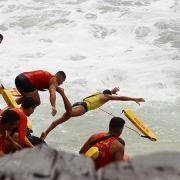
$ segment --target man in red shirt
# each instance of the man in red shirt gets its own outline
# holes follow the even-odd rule
[[[20,143],[23,147],[34,147],[30,141],[28,139],[26,135],[27,121],[28,123],[27,116],[29,117],[34,111],[36,107],[36,101],[33,97],[27,96],[29,97],[25,97],[23,100],[20,108],[11,108],[11,110],[15,111],[20,117],[19,123],[18,126],[19,139]]]
[[[17,104],[21,104],[24,97],[29,96],[30,96],[34,97],[37,103],[37,106],[40,105],[40,97],[38,91],[38,90],[43,91],[48,89],[50,94],[50,102],[52,106],[52,115],[55,116],[57,112],[55,104],[56,98],[56,88],[60,85],[65,81],[66,77],[65,73],[63,71],[59,71],[54,75],[44,70],[35,70],[37,71],[24,72],[18,75],[15,79],[15,84],[18,90],[22,95],[22,97],[16,99]]]
[[[20,119],[20,117],[17,113],[10,109],[6,109],[8,110],[2,111],[0,112],[1,116],[0,117],[0,156],[4,156],[5,154],[5,140],[9,141],[11,143],[11,147],[12,145],[16,150],[20,150],[22,147],[17,143],[9,136],[8,131],[12,131],[18,124]]]
[[[23,99],[23,100],[20,108],[7,108],[10,109],[12,111],[16,112],[19,116],[20,117],[18,125],[16,128],[14,128],[10,134],[11,136],[16,132],[18,132],[19,136],[18,135],[20,144],[23,148],[26,147],[34,147],[30,141],[28,139],[26,135],[27,123],[28,123],[27,116],[30,116],[34,111],[36,107],[36,101],[33,97],[29,96],[28,96]]]
[[[119,161],[123,161],[124,151],[124,146],[119,142],[117,138],[121,135],[125,122],[122,118],[118,117],[114,117],[110,120],[109,127],[109,131],[106,133],[102,132],[94,134],[86,141],[79,152],[81,154],[85,154],[90,148],[93,141],[103,137],[106,136],[112,136],[107,139],[101,141],[93,145],[94,146],[99,148],[99,156],[94,160],[95,162],[96,170],[103,167],[112,162]]]

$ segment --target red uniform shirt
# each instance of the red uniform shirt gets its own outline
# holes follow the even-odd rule
[[[1,151],[5,152],[5,148],[4,150],[5,146],[5,142],[7,135],[7,131],[4,131],[4,133],[0,135],[0,151]],[[4,111],[0,109],[0,116],[2,113]]]
[[[19,140],[22,145],[26,147],[30,147],[30,143],[31,144],[29,140],[27,138],[26,134],[27,122],[27,118],[25,114],[21,108],[11,108],[11,110],[15,111],[20,117],[19,123],[18,126]]]
[[[5,142],[7,135],[7,131],[4,131],[4,133],[0,135],[0,151],[6,152],[5,151]]]
[[[110,155],[110,146],[113,141],[117,139],[116,137],[113,137],[109,138],[105,140],[99,142],[94,145],[95,147],[102,148],[99,153],[99,155],[97,159],[95,159],[95,163],[96,169],[97,170],[102,167],[103,167],[111,162],[113,162],[113,161]],[[98,139],[104,136],[104,132],[100,132],[96,137],[95,139]]]
[[[49,83],[50,79],[55,77],[55,76],[44,70],[36,70],[38,71],[23,72],[22,74],[28,78],[32,85],[38,89],[48,89],[49,87]]]

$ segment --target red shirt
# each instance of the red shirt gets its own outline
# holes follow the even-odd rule
[[[7,135],[7,131],[3,131],[5,132],[1,135],[0,136],[0,151],[1,151],[5,152],[5,148],[4,150],[5,146],[5,142]]]
[[[110,146],[113,141],[117,139],[116,137],[113,137],[109,138],[105,140],[99,142],[94,145],[95,147],[102,148],[99,153],[99,155],[97,159],[95,159],[95,163],[96,169],[97,170],[102,167],[103,167],[111,162],[113,162],[113,160],[110,155]],[[104,132],[100,132],[96,137],[95,139],[98,139],[104,136]]]
[[[25,114],[21,108],[11,108],[11,110],[15,111],[20,117],[19,123],[18,126],[19,140],[22,145],[26,147],[30,147],[30,143],[31,144],[29,140],[28,140],[26,135],[27,121],[28,121],[27,118],[26,114]]]
[[[49,87],[49,83],[50,79],[55,77],[55,76],[44,70],[37,70],[35,71],[25,72],[21,73],[28,78],[32,85],[38,89],[48,89]]]

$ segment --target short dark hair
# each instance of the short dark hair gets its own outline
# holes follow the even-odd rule
[[[29,109],[27,108],[33,107],[33,109],[36,105],[37,107],[37,104],[35,98],[31,97],[32,96],[28,96],[24,98],[22,102],[21,107],[25,108],[23,109]]]
[[[124,147],[125,145],[125,141],[121,138],[120,137],[116,139],[123,145]]]
[[[20,120],[20,116],[14,111],[10,109],[6,109],[1,115],[2,117],[1,118],[1,122],[2,124],[6,124],[7,123],[12,124],[19,120]]]
[[[66,75],[63,71],[59,71],[55,74],[58,76],[63,76],[66,80]]]
[[[125,121],[120,117],[113,117],[110,121],[109,126],[109,130],[112,132],[116,132],[120,130],[118,129],[122,129],[124,127]]]
[[[2,33],[1,35],[0,33],[0,38],[3,39]]]
[[[107,94],[112,95],[112,92],[109,90],[107,89],[103,91],[103,94]]]

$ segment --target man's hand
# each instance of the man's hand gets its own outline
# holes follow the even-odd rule
[[[56,91],[61,95],[65,94],[64,93],[64,89],[60,87],[57,87]]]
[[[111,90],[112,94],[116,94],[117,96],[117,92],[121,90],[120,89],[119,87],[116,87]]]
[[[134,98],[134,101],[138,104],[140,105],[139,101],[140,102],[144,102],[146,101],[142,98]]]
[[[54,107],[52,107],[52,113],[51,111],[52,116],[55,116],[57,112],[56,108]]]
[[[12,144],[15,148],[17,150],[21,150],[22,148],[22,146],[18,144],[18,143],[14,141]]]

